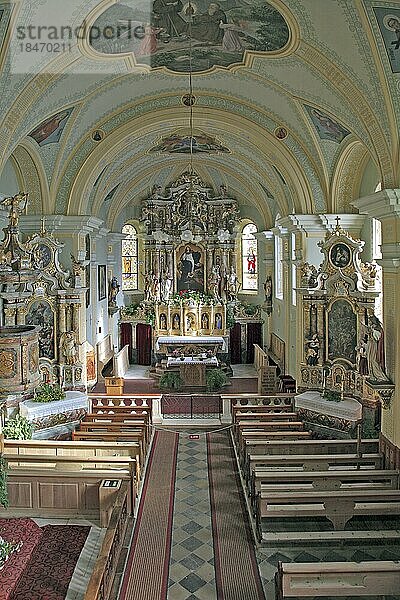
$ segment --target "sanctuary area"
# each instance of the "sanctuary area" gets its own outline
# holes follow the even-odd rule
[[[399,142],[400,4],[398,0],[219,0],[85,0],[43,0],[39,3],[0,1],[0,231],[0,600],[285,600],[357,598],[400,600],[400,273],[400,185]]]

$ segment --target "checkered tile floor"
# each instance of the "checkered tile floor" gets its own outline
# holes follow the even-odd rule
[[[178,451],[174,515],[169,581],[168,600],[217,600],[213,560],[213,546],[209,494],[206,441],[205,434],[199,433],[199,440],[193,440],[189,438],[190,432],[180,433]]]

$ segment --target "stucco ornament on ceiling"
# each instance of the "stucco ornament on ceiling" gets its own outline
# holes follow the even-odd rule
[[[189,72],[191,66],[193,72],[205,71],[215,66],[228,67],[235,64],[244,64],[246,51],[266,53],[279,51],[289,42],[290,34],[286,21],[277,9],[264,1],[257,1],[250,3],[246,0],[225,0],[213,3],[208,0],[196,0],[189,2],[178,0],[171,2],[164,0],[154,0],[151,4],[146,0],[125,0],[106,9],[93,23],[90,42],[93,49],[100,53],[113,55],[130,52],[134,54],[136,63],[147,65],[153,68],[165,67],[174,72]]]

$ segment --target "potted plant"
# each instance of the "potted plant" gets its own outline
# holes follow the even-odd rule
[[[216,391],[220,389],[227,384],[228,380],[226,375],[222,369],[210,369],[206,374],[206,383],[207,391]]]
[[[13,542],[15,541],[9,542],[0,536],[0,569],[3,568],[6,562],[13,552],[18,552],[21,548],[24,542]]]
[[[162,375],[160,379],[159,384],[160,389],[166,389],[179,390],[183,386],[183,381],[178,372],[170,371],[172,372],[167,372]]]
[[[6,440],[7,439],[24,440],[31,439],[33,434],[34,426],[26,417],[17,414],[14,418],[7,420],[3,428],[3,434]]]

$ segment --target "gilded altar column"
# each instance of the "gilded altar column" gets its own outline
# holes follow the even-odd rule
[[[386,372],[391,381],[396,385],[395,389],[387,408],[382,410],[382,423],[381,430],[384,437],[383,441],[384,445],[388,441],[400,448],[400,321],[399,317],[400,311],[400,189],[384,189],[367,197],[361,198],[352,203],[362,212],[382,222],[382,260],[377,261],[383,268],[383,325],[385,338]]]
[[[16,324],[16,310],[14,305],[11,305],[7,303],[4,308],[4,325],[7,326],[15,326]]]

